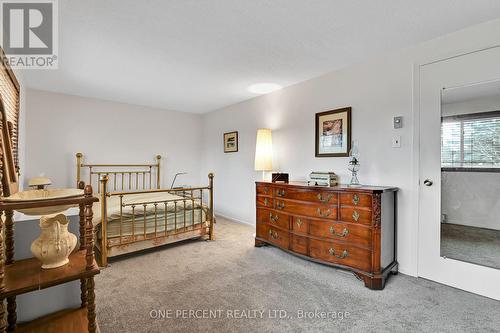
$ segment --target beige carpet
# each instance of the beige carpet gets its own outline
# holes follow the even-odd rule
[[[366,332],[498,332],[500,328],[500,302],[478,296],[432,282],[403,275],[393,276],[383,291],[370,291],[350,273],[306,261],[272,247],[254,248],[253,243],[254,228],[219,218],[216,230],[217,240],[212,242],[192,241],[116,260],[96,277],[98,321],[102,332]],[[312,318],[300,318],[301,311],[310,313]],[[313,318],[323,311],[326,318]],[[278,319],[280,312],[285,318]]]
[[[441,223],[441,256],[495,268],[500,269],[500,230],[487,229],[461,225]]]

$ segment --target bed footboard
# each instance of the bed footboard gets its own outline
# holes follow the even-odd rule
[[[204,187],[165,189],[154,189],[125,192],[108,192],[109,175],[105,174],[100,175],[101,215],[99,251],[101,255],[101,266],[107,266],[108,257],[136,251],[182,240],[207,236],[209,240],[214,240],[214,226],[215,222],[213,198],[213,185],[214,173],[208,173],[208,185]],[[108,213],[108,204],[111,197],[118,197],[120,207],[119,216],[114,215],[111,223]],[[131,200],[133,195],[150,194],[160,194],[163,193],[174,194],[173,198],[163,199],[157,199]],[[112,225],[113,227],[113,235],[108,234]]]

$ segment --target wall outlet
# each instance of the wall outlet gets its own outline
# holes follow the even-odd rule
[[[393,136],[392,139],[392,147],[395,148],[400,148],[401,146],[401,136],[397,135],[399,136]]]

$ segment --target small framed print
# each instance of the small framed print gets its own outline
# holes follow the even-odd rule
[[[223,137],[224,147],[224,153],[227,153],[238,152],[238,133],[239,132],[236,131],[232,132],[224,133]]]
[[[319,113],[316,113],[315,124],[315,157],[348,157],[351,147],[351,107],[338,109]]]

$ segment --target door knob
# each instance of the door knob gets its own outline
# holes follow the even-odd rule
[[[432,186],[433,182],[431,180],[427,179],[424,181],[424,185],[428,186]]]

